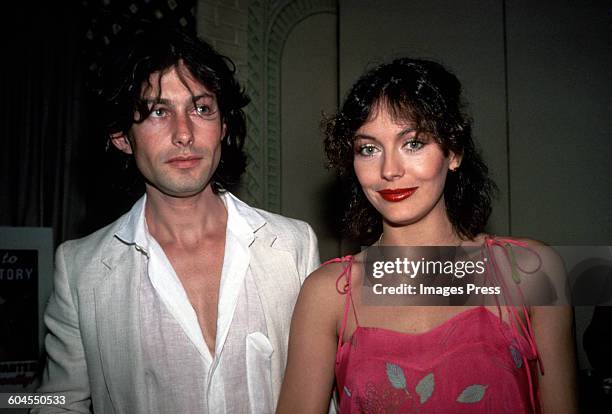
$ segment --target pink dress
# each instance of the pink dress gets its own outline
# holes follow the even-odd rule
[[[340,329],[335,369],[336,385],[341,413],[540,413],[537,379],[538,355],[526,308],[522,307],[527,325],[522,323],[514,307],[505,307],[514,317],[509,324],[501,319],[501,308],[498,316],[484,307],[475,307],[460,313],[438,326],[421,334],[402,333],[382,328],[360,326],[351,296],[351,271],[353,256],[330,260],[344,263],[344,270],[338,279],[345,281],[344,287],[337,290],[346,296],[343,320]],[[347,343],[342,341],[350,306],[353,310],[357,327]],[[525,247],[520,241],[486,238],[485,249],[508,243]]]

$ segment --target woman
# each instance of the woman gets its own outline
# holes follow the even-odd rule
[[[574,359],[570,307],[486,306],[365,306],[362,300],[363,267],[352,265],[363,261],[364,252],[328,262],[306,280],[296,305],[291,328],[288,364],[277,412],[282,413],[325,413],[334,387],[341,412],[487,413],[492,412],[575,412]],[[483,233],[490,211],[492,183],[472,141],[470,123],[462,112],[460,81],[437,63],[404,58],[375,68],[356,81],[340,112],[327,122],[326,152],[330,162],[352,189],[345,221],[348,232],[378,246],[473,246],[488,251],[507,282],[513,269],[508,249],[539,250],[538,259],[544,273],[553,273],[559,261],[536,241],[494,238]],[[523,292],[529,290],[529,283],[522,283]],[[563,286],[552,286],[559,292]]]

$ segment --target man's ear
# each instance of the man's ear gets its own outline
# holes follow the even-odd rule
[[[123,133],[119,132],[117,133],[111,134],[110,139],[114,146],[124,153],[129,154],[133,153],[132,147],[129,138]]]

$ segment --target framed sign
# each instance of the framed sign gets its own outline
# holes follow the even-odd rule
[[[44,337],[43,313],[52,288],[53,266],[52,228],[12,227],[0,227],[0,392],[32,390],[37,386],[37,375],[39,371]]]

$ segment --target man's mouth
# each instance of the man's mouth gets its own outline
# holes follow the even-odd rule
[[[191,168],[199,164],[202,158],[201,156],[191,155],[187,156],[179,156],[173,157],[167,160],[166,163],[171,165],[176,168],[183,169]]]

